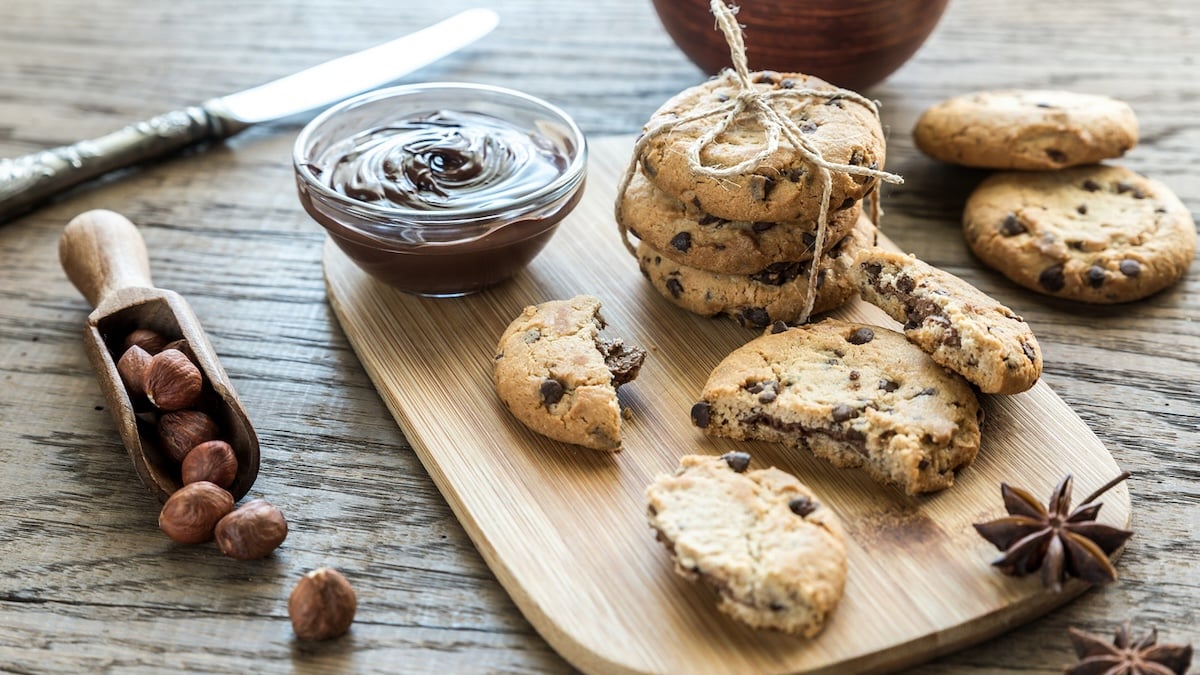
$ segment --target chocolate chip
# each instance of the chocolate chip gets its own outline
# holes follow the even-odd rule
[[[684,290],[681,282],[676,278],[672,277],[667,279],[665,283],[666,288],[673,298],[677,299],[680,298]]]
[[[852,152],[847,162],[849,165],[856,166],[862,165],[865,161],[865,154],[861,148],[855,148]]]
[[[540,387],[540,395],[543,403],[547,405],[553,405],[559,402],[562,398],[564,394],[564,388],[561,382],[552,378],[548,378],[543,381]]]
[[[1034,105],[1039,108],[1044,108],[1049,109],[1055,107],[1054,105],[1046,102],[1039,102]]]
[[[797,183],[802,181],[806,174],[806,169],[803,167],[790,167],[785,171],[785,176],[790,182]]]
[[[1092,265],[1087,272],[1087,280],[1089,285],[1093,288],[1097,288],[1101,287],[1107,278],[1107,274],[1104,268],[1098,265]]]
[[[1040,274],[1038,278],[1039,285],[1052,292],[1057,292],[1062,290],[1065,285],[1065,278],[1062,264],[1045,268]]]
[[[787,606],[781,603],[773,601],[769,605],[769,609],[774,612],[780,612],[786,610]]]
[[[753,232],[758,233],[762,233],[767,231],[773,228],[777,223],[760,221],[752,223],[752,228]]]
[[[886,392],[894,392],[900,388],[900,384],[894,381],[886,379],[881,379],[879,382],[879,389],[883,390]]]
[[[815,132],[819,128],[816,124],[810,121],[805,121],[799,126],[800,130],[804,133],[811,133]]]
[[[839,404],[832,409],[831,414],[832,420],[836,423],[841,423],[857,416],[857,411],[853,408],[846,404]]]
[[[1037,359],[1037,354],[1034,348],[1028,343],[1021,342],[1022,350],[1029,360],[1036,363]]]
[[[933,395],[937,393],[936,389],[932,387],[927,387],[918,392],[915,396],[928,396]]]
[[[735,451],[726,453],[720,457],[737,473],[742,473],[747,470],[752,457],[747,452]]]
[[[523,342],[528,344],[536,342],[541,338],[541,334],[540,329],[534,328],[529,330],[524,334],[523,338]]]
[[[780,88],[787,89],[791,89],[795,87],[796,83],[794,79],[790,78],[784,78],[779,84]]]
[[[791,511],[799,516],[804,517],[814,512],[818,506],[815,502],[806,496],[802,496],[793,499],[789,501],[788,506]]]
[[[1144,191],[1139,188],[1135,188],[1132,194],[1133,198],[1141,200],[1141,199],[1145,199],[1147,195]]]
[[[1068,161],[1068,156],[1063,151],[1056,149],[1048,149],[1044,152],[1052,162],[1060,164],[1064,163]]]
[[[769,314],[765,308],[757,307],[743,309],[740,315],[740,322],[746,327],[753,327],[760,328],[765,327],[771,324],[771,320]]]
[[[708,402],[701,401],[693,405],[690,412],[691,419],[694,425],[700,428],[706,428],[709,424],[711,420],[710,416],[711,406]]]
[[[1101,185],[1093,179],[1086,179],[1082,184],[1083,189],[1089,192],[1096,192],[1101,189]]]
[[[834,106],[845,109],[843,104],[840,97],[836,95],[830,97],[825,101],[825,105],[830,105]]]
[[[720,222],[722,220],[716,216],[709,214],[705,213],[698,216],[697,222],[701,225],[709,225]]]
[[[858,201],[853,198],[846,198],[840,205],[837,210],[845,210],[850,208],[854,206]]]
[[[692,245],[692,238],[690,233],[684,231],[676,234],[670,241],[670,245],[677,250],[684,253],[688,252]]]
[[[795,262],[780,262],[772,264],[760,271],[748,276],[751,280],[765,285],[780,286],[793,280],[803,272],[809,266],[805,263]]]
[[[1134,186],[1130,183],[1125,181],[1118,181],[1114,186],[1116,190],[1117,194],[1122,194],[1134,190]]]
[[[1014,213],[1009,213],[1002,222],[999,228],[1001,235],[1008,237],[1014,236],[1028,231],[1027,229]]]
[[[777,398],[778,394],[777,389],[773,388],[766,389],[759,395],[758,400],[761,403],[771,403]]]
[[[911,293],[915,288],[915,282],[911,277],[906,274],[903,274],[897,278],[896,283],[897,289],[904,293]]]
[[[921,459],[918,464],[918,470],[923,470],[927,469],[930,465],[929,459]]]
[[[1121,273],[1128,277],[1136,277],[1140,274],[1141,266],[1138,261],[1131,259],[1124,259],[1119,264],[1119,269]]]
[[[801,234],[801,237],[803,242],[806,247],[810,249],[814,246],[816,242],[816,238],[815,234],[806,232]]]
[[[761,382],[749,382],[751,383],[744,384],[742,388],[748,392],[752,394],[756,394],[762,392],[765,385]]]
[[[702,206],[701,202],[698,196],[693,196],[691,202],[694,207],[697,211],[702,211],[704,210]]]
[[[771,179],[758,174],[752,174],[748,179],[748,184],[750,195],[753,200],[761,202],[767,199],[772,183]]]
[[[754,83],[759,83],[774,84],[778,82],[779,78],[779,73],[772,71],[762,71],[755,76],[753,80]]]
[[[716,95],[717,100],[723,103],[728,101],[729,97],[726,93],[722,92],[718,92]]]
[[[860,379],[861,375],[858,370],[851,370],[848,376],[851,381],[856,381]]]
[[[874,333],[872,329],[867,327],[860,327],[851,334],[847,339],[848,342],[855,345],[861,345],[871,342],[874,338]]]
[[[1088,212],[1088,208],[1086,204],[1082,203],[1076,207],[1077,213],[1081,215],[1086,215]]]
[[[784,332],[789,328],[786,322],[780,320],[773,323],[771,327],[771,333],[776,334]]]

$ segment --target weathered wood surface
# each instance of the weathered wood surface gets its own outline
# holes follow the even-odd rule
[[[320,266],[322,232],[302,214],[294,195],[288,152],[300,122],[292,120],[257,128],[203,153],[190,153],[75,192],[63,201],[0,228],[0,577],[0,668],[19,672],[200,670],[374,672],[564,672],[570,669],[529,626],[491,575],[371,387],[326,304]],[[1046,380],[1098,434],[1122,466],[1131,469],[1135,535],[1119,565],[1122,579],[1015,631],[917,669],[926,673],[1053,672],[1072,659],[1065,626],[1104,630],[1128,618],[1170,640],[1195,640],[1200,602],[1200,491],[1194,457],[1200,447],[1200,264],[1180,286],[1145,302],[1113,308],[1082,308],[1033,296],[978,266],[962,245],[956,222],[966,193],[982,174],[937,165],[914,153],[908,131],[921,109],[946,96],[989,86],[1049,86],[1120,95],[1132,103],[1142,123],[1143,143],[1121,162],[1168,183],[1194,212],[1200,212],[1200,81],[1196,77],[1200,6],[1189,0],[1148,3],[953,0],[944,21],[914,60],[869,94],[881,99],[890,129],[889,167],[909,181],[888,191],[888,232],[899,245],[972,281],[1022,313],[1037,330],[1047,356]],[[138,484],[83,352],[81,334],[88,307],[59,269],[55,250],[61,227],[89,207],[119,210],[143,227],[156,284],[183,293],[199,316],[259,433],[264,461],[253,493],[275,501],[291,519],[292,535],[274,559],[246,563],[226,559],[209,547],[176,547],[156,529],[157,501]],[[0,155],[12,156],[104,133],[131,121],[251,85],[416,28],[473,1],[368,3],[317,0],[189,3],[8,0],[0,5]],[[471,80],[518,88],[560,103],[593,135],[634,132],[659,103],[701,77],[664,35],[647,0],[576,3],[494,0],[504,24],[481,43],[404,80]],[[348,639],[304,646],[292,640],[285,602],[295,577],[321,563],[342,567],[360,591],[360,615]]]

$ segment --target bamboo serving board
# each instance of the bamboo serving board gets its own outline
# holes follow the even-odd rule
[[[632,149],[632,137],[593,141],[586,194],[546,249],[524,273],[492,290],[462,299],[427,299],[399,293],[363,274],[329,241],[324,256],[328,295],[342,326],[373,382],[421,460],[494,573],[541,635],[574,666],[589,672],[721,673],[868,672],[909,666],[1009,629],[1073,598],[1087,587],[1073,580],[1058,596],[1044,592],[1036,578],[1012,579],[989,566],[998,553],[970,525],[1003,514],[999,482],[1024,486],[1043,499],[1066,471],[1075,474],[1077,496],[1086,494],[1120,472],[1114,460],[1087,426],[1043,383],[1018,396],[983,396],[987,417],[980,456],[948,491],[915,499],[871,481],[857,470],[836,470],[824,462],[774,445],[707,438],[690,424],[689,413],[711,369],[729,352],[758,334],[726,319],[703,319],[676,308],[652,290],[621,243],[611,215],[615,186]],[[676,576],[667,553],[645,522],[644,488],[658,474],[673,471],[681,454],[719,454],[736,449],[751,452],[755,469],[773,465],[797,475],[841,515],[849,536],[847,592],[826,630],[812,641],[746,627],[717,612],[713,591]],[[493,349],[503,329],[526,305],[583,293],[600,296],[610,332],[650,352],[639,377],[619,391],[630,415],[623,424],[624,450],[613,456],[552,441],[524,429],[496,398],[492,383]],[[1122,484],[1104,496],[1100,521],[1127,527],[1131,515],[1128,489]],[[895,322],[873,307],[858,301],[835,313],[842,318],[895,327]]]

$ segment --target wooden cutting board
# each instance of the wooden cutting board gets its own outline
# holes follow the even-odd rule
[[[686,673],[867,672],[914,664],[1007,630],[1077,596],[1087,586],[1073,580],[1058,596],[1044,592],[1035,578],[1006,578],[988,564],[998,554],[970,525],[1003,514],[998,484],[1007,480],[1045,499],[1064,472],[1075,474],[1077,496],[1085,495],[1120,472],[1114,460],[1087,426],[1043,383],[1018,396],[983,396],[987,419],[980,456],[947,492],[915,498],[876,484],[856,470],[840,471],[819,460],[769,444],[706,438],[690,424],[689,413],[711,369],[730,351],[758,334],[728,320],[699,318],[671,305],[652,289],[620,242],[611,212],[616,185],[634,141],[624,137],[593,141],[586,195],[544,252],[518,277],[484,293],[461,299],[428,299],[402,294],[367,277],[329,241],[323,256],[329,299],[355,351],[414,449],[494,573],[535,628],[566,659],[584,671]],[[683,453],[719,454],[738,448],[752,453],[755,467],[774,465],[797,475],[841,515],[849,533],[849,572],[845,596],[825,631],[812,641],[750,629],[719,614],[711,589],[681,579],[645,521],[643,489],[657,474],[673,471]],[[581,293],[599,295],[610,332],[648,349],[649,356],[638,378],[619,392],[631,415],[623,425],[624,451],[613,456],[555,442],[524,429],[499,402],[491,382],[493,350],[502,330],[526,305]],[[1100,521],[1119,526],[1130,524],[1129,492],[1123,484],[1106,495]],[[842,318],[895,327],[895,323],[873,306],[857,302],[835,313]]]

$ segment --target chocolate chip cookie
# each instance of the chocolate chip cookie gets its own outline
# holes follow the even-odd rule
[[[1197,235],[1192,215],[1169,188],[1123,167],[1098,165],[1045,173],[1004,172],[989,177],[970,195],[964,210],[964,234],[969,247],[982,261],[1022,286],[1049,295],[1088,303],[1118,303],[1140,299],[1173,285],[1184,276],[1195,255]]]
[[[926,110],[916,124],[913,134],[917,147],[926,154],[940,160],[972,167],[998,169],[1049,170],[1095,163],[1107,158],[1118,158],[1137,144],[1138,124],[1133,111],[1128,104],[1110,97],[1054,90],[1002,90],[975,93],[948,99]]]
[[[839,519],[811,490],[792,476],[776,468],[749,470],[750,456],[739,452],[720,457],[695,455],[683,456],[675,474],[659,476],[647,489],[648,522],[673,555],[676,572],[689,580],[704,580],[718,592],[720,611],[756,628],[770,628],[810,638],[820,632],[835,609],[843,593],[847,571],[845,536]]]
[[[629,231],[652,248],[676,263],[698,269],[726,274],[752,274],[780,261],[803,261],[813,258],[815,239],[815,222],[811,220],[788,221],[779,223],[726,220],[698,210],[691,204],[686,204],[658,189],[638,171],[632,178],[629,187],[620,197],[619,214]],[[832,245],[848,234],[858,218],[862,208],[852,200],[829,213],[825,243]]]
[[[710,272],[679,264],[643,241],[637,248],[639,267],[657,291],[679,307],[703,316],[726,315],[746,327],[761,328],[778,321],[793,322],[803,312],[812,260],[775,263],[752,275],[733,275]],[[862,215],[850,235],[843,238],[819,259],[821,265],[813,314],[824,312],[840,306],[856,293],[857,285],[849,273],[859,248],[875,244],[876,228]]]
[[[776,222],[817,218],[822,185],[816,170],[785,140],[751,172],[719,179],[695,173],[690,167],[686,149],[712,129],[721,118],[720,114],[674,125],[670,132],[651,136],[639,158],[644,175],[663,191],[718,218],[737,221]],[[885,159],[885,139],[874,109],[844,94],[821,79],[801,74],[761,72],[751,74],[755,89],[767,95],[773,109],[796,124],[807,141],[829,162],[882,169]],[[767,144],[767,135],[758,118],[745,111],[728,128],[698,153],[702,166],[732,167],[757,156]],[[652,131],[662,122],[670,122],[727,105],[739,92],[737,80],[727,73],[685,90],[666,102],[651,117],[645,128]],[[831,210],[849,200],[860,200],[875,188],[878,178],[832,172]],[[808,96],[775,95],[782,91],[813,89],[822,93]]]
[[[581,295],[568,300],[558,300],[527,307],[505,330],[499,341],[494,360],[494,381],[498,395],[515,417],[534,431],[554,439],[599,450],[619,451],[621,414],[616,388],[636,378],[645,357],[645,350],[599,334],[606,325],[599,313],[601,302],[593,296]]]
[[[861,467],[875,480],[896,485],[910,494],[939,490],[953,485],[955,473],[971,463],[979,449],[981,410],[970,384],[959,375],[944,368],[899,333],[879,327],[830,319],[763,335],[730,353],[711,373],[691,414],[693,423],[709,435],[780,442],[799,449],[808,450],[842,468]]]
[[[859,251],[855,267],[863,299],[883,309],[893,318],[904,324],[904,335],[932,356],[934,361],[959,373],[986,393],[1013,394],[1030,389],[1040,376],[1043,367],[1040,347],[1029,325],[1012,311],[962,279],[910,256],[872,248]]]

